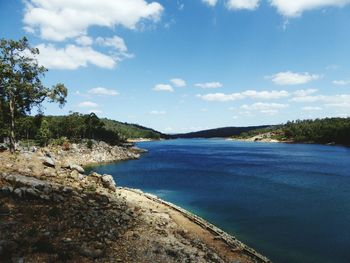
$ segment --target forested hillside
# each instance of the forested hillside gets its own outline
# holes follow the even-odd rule
[[[154,130],[154,129],[149,128],[145,127],[135,124],[123,123],[118,121],[112,120],[105,118],[100,119],[104,123],[104,127],[108,130],[114,131],[119,133],[118,134],[122,137],[131,139],[136,138],[146,138],[155,139],[168,138],[169,136]]]
[[[182,134],[176,134],[171,137],[175,138],[226,138],[231,136],[238,135],[244,132],[248,132],[249,131],[267,127],[268,126],[252,126],[250,127],[228,127],[213,129],[205,130],[201,131]]]
[[[66,116],[45,116],[41,115],[33,116],[23,116],[16,119],[16,123],[15,127],[17,140],[24,140],[43,145],[50,143],[57,143],[61,144],[66,140],[72,142],[78,142],[84,139],[88,139],[101,140],[114,145],[124,142],[129,138],[141,138],[159,139],[165,137],[165,135],[150,129],[140,126],[123,123],[106,119],[99,119],[94,113],[88,114],[72,113]],[[0,120],[0,140],[2,140],[9,135],[8,126],[4,121]]]
[[[345,145],[350,145],[350,118],[324,118],[326,119],[304,120],[298,120],[285,123],[287,124],[281,125],[272,126],[262,129],[257,129],[242,133],[237,137],[243,138],[247,138],[266,133],[271,133],[272,138],[282,141],[305,142],[326,144],[331,143]]]

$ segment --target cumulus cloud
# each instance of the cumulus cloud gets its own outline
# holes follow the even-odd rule
[[[94,108],[98,107],[98,104],[90,101],[85,101],[78,104],[79,107],[87,107]]]
[[[228,9],[235,10],[240,10],[245,9],[250,10],[254,10],[257,8],[258,8],[260,0],[228,0],[226,4]]]
[[[207,89],[212,89],[219,88],[223,87],[223,84],[219,82],[207,82],[205,83],[199,83],[195,84],[195,86],[200,88]]]
[[[168,84],[158,84],[152,89],[155,91],[160,91],[173,92],[174,90],[172,86]]]
[[[297,97],[305,97],[315,93],[319,90],[316,89],[308,89],[304,90],[298,90],[294,92],[293,93],[294,96]]]
[[[114,36],[110,38],[105,38],[99,37],[96,39],[96,43],[102,46],[109,47],[111,47],[121,52],[127,52],[127,47],[124,41],[121,37],[118,36]]]
[[[269,100],[272,99],[279,99],[284,98],[289,96],[288,92],[284,90],[278,91],[274,90],[270,91],[263,91],[248,90],[238,93],[227,94],[221,93],[213,93],[202,95],[196,95],[203,100],[208,101],[218,101],[222,102],[229,101],[241,100],[246,98],[257,99]]]
[[[130,29],[135,29],[141,21],[146,20],[155,22],[159,20],[163,10],[163,6],[156,2],[149,3],[144,0],[120,0],[116,1],[104,0],[75,1],[67,0],[27,0],[26,5],[25,12],[23,20],[27,31],[32,31],[39,32],[40,36],[44,39],[56,41],[62,41],[66,39],[86,35],[88,28],[92,26],[102,26],[112,28],[120,25]]]
[[[319,95],[299,97],[294,97],[290,100],[294,102],[305,103],[313,103],[317,102],[322,103],[326,106],[328,107],[339,108],[344,108],[349,109],[350,107],[350,94],[341,94],[339,95]]]
[[[85,67],[90,64],[103,68],[111,69],[115,67],[117,63],[118,59],[104,54],[94,50],[90,47],[86,46],[82,47],[74,45],[68,45],[64,48],[57,48],[51,44],[41,44],[36,47],[40,50],[40,54],[37,56],[39,63],[50,69],[65,69],[72,70],[76,69],[80,67]]]
[[[109,89],[101,87],[95,87],[97,88],[90,89],[88,92],[89,94],[98,95],[115,96],[119,94],[116,90]]]
[[[272,82],[278,85],[292,85],[305,84],[318,79],[322,76],[315,74],[311,74],[307,72],[303,73],[296,73],[289,71],[285,71],[287,72],[280,72],[275,74],[271,76],[267,76],[264,78],[270,79],[273,81]]]
[[[210,6],[215,6],[218,0],[202,0],[202,2],[203,2]]]
[[[170,79],[170,82],[176,87],[185,87],[186,85],[186,81],[180,78],[172,78],[174,79]]]
[[[93,43],[93,39],[91,37],[87,36],[81,36],[77,38],[76,37],[75,41],[78,45],[87,46],[91,45]]]
[[[344,86],[350,85],[350,80],[334,80],[332,83],[335,85]]]
[[[229,94],[219,93],[213,93],[209,94],[203,95],[198,94],[197,97],[203,99],[201,100],[210,101],[217,101],[222,102],[239,100],[244,98],[244,96],[242,94],[238,93]]]
[[[291,0],[270,0],[270,4],[275,7],[277,8],[278,12],[284,16],[289,17],[295,17],[299,16],[305,11],[330,6],[340,7],[345,6],[345,5],[350,3],[350,0]]]
[[[241,109],[247,111],[247,112],[254,111],[259,111],[260,113],[273,115],[278,113],[279,111],[280,110],[288,107],[289,106],[288,104],[272,103],[265,103],[260,102],[256,103],[249,105],[246,104],[241,106]]]

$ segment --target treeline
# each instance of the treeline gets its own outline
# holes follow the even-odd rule
[[[124,123],[117,121],[104,118],[100,119],[104,123],[104,127],[108,130],[111,130],[117,132],[123,139],[128,138],[132,139],[139,138],[159,139],[163,138],[165,139],[169,138],[169,136],[165,134],[159,132],[152,129],[135,124]]]
[[[212,129],[204,130],[200,131],[181,134],[177,134],[170,136],[173,138],[225,138],[236,135],[240,135],[240,134],[249,132],[250,131],[259,129],[267,127],[268,126],[252,126],[248,127],[227,127]]]
[[[277,139],[283,141],[304,142],[326,144],[332,143],[342,145],[350,145],[350,118],[324,118],[326,119],[304,120],[298,120],[285,123],[287,124],[281,125],[272,126],[262,129],[258,129],[247,132],[240,135],[241,138],[245,138],[252,137],[259,134],[271,133],[271,138]]]
[[[46,116],[40,115],[34,116],[23,116],[16,119],[15,128],[16,140],[31,140],[41,145],[46,145],[53,142],[58,143],[63,142],[64,138],[72,142],[78,142],[84,139],[90,139],[101,140],[113,145],[116,145],[122,142],[120,135],[114,131],[108,130],[104,127],[104,123],[93,113],[84,115],[77,113],[72,113],[66,116]],[[0,136],[2,139],[8,135],[7,126],[6,124],[1,122],[0,132]]]
[[[161,134],[151,130],[133,126],[134,125],[124,124],[106,119],[99,119],[94,113],[88,114],[72,113],[66,116],[45,116],[41,115],[33,116],[23,116],[16,119],[15,128],[16,140],[27,141],[29,140],[34,142],[35,144],[46,145],[50,143],[61,144],[66,140],[70,142],[79,142],[84,139],[90,139],[104,141],[112,145],[117,145],[125,142],[127,138],[137,138],[133,136],[146,138],[159,139]],[[8,125],[0,119],[0,139],[2,140],[8,136]]]
[[[332,143],[346,145],[350,145],[350,118],[325,118],[327,119],[305,120],[298,120],[293,122],[289,122],[283,126],[283,131],[285,136],[292,139],[296,142],[312,142],[325,144],[326,143]]]

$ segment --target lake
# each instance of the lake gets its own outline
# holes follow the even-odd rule
[[[138,143],[139,147],[149,150],[141,159],[94,167],[94,171],[113,175],[118,185],[142,189],[189,210],[221,228],[276,262],[350,263],[350,148],[343,147],[303,144],[294,144],[262,143],[200,139],[180,139],[164,141]]]

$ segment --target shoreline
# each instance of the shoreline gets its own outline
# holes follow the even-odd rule
[[[213,235],[215,240],[221,240],[225,243],[233,250],[240,250],[257,260],[256,262],[267,263],[272,263],[269,259],[256,251],[242,242],[232,235],[229,234],[218,227],[195,214],[192,213],[185,209],[170,202],[164,200],[152,194],[146,193],[139,189],[134,189],[126,187],[122,187],[121,189],[132,192],[137,194],[142,195],[153,201],[166,206],[180,213],[187,218],[192,222],[198,225],[202,228],[207,230]]]
[[[89,150],[82,145],[78,145],[66,153],[56,148],[47,148],[41,149],[35,153],[27,152],[20,153],[15,156],[16,162],[10,161],[15,157],[7,153],[0,153],[0,211],[4,204],[8,203],[8,207],[16,208],[13,213],[23,206],[27,208],[18,215],[13,214],[10,218],[21,218],[28,210],[28,206],[33,208],[44,207],[34,214],[44,214],[57,205],[61,207],[63,219],[45,226],[53,229],[69,216],[76,214],[85,214],[91,208],[103,213],[106,223],[113,232],[117,231],[122,238],[114,239],[106,232],[107,237],[116,241],[109,241],[104,245],[95,245],[94,239],[101,234],[97,226],[91,230],[97,233],[88,235],[85,242],[78,240],[85,235],[85,227],[78,228],[81,234],[72,236],[69,232],[73,229],[71,225],[75,220],[71,219],[64,224],[67,230],[60,230],[58,235],[65,240],[72,240],[76,239],[79,249],[72,252],[76,260],[71,262],[88,262],[84,258],[102,257],[108,254],[110,259],[102,262],[115,262],[116,255],[125,262],[177,262],[196,255],[191,262],[235,262],[250,263],[255,262],[270,263],[270,260],[227,233],[198,216],[176,205],[139,190],[116,186],[112,176],[93,173],[86,175],[75,164],[87,166],[88,161],[95,160],[94,165],[102,165],[107,162],[101,162],[103,156],[108,158],[108,163],[131,159],[136,159],[132,149],[111,146],[98,143],[95,150]],[[2,229],[0,225],[0,232],[8,236],[9,242],[19,242],[10,237],[15,233],[19,237],[27,234],[18,234],[18,229]],[[19,230],[32,228],[42,220],[46,219],[47,215],[42,218],[27,222],[25,226],[18,225]],[[26,250],[29,246],[20,247],[18,253],[32,257]],[[113,215],[118,211],[113,204],[123,208],[120,218]],[[60,242],[54,241],[56,237],[51,237],[50,241],[65,251]],[[37,262],[48,260],[47,256],[39,254]],[[89,217],[93,223],[97,218],[93,209]],[[121,225],[113,223],[115,219],[130,222]],[[149,254],[148,249],[158,246],[157,252]],[[97,150],[101,156],[96,156]],[[198,242],[203,245],[198,246]]]

